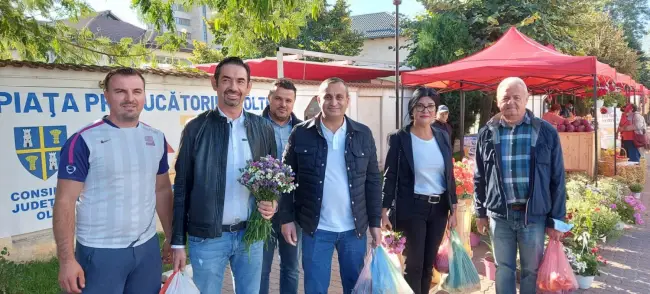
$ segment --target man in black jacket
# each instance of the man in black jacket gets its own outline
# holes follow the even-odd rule
[[[279,216],[282,223],[282,233],[287,242],[294,245],[298,242],[294,220],[302,227],[302,258],[305,292],[312,294],[328,292],[333,251],[337,250],[344,294],[351,293],[362,269],[367,245],[367,233],[369,226],[375,247],[380,242],[381,200],[380,174],[378,168],[376,148],[372,134],[368,127],[345,116],[349,100],[349,93],[344,81],[338,78],[329,78],[320,85],[318,98],[321,110],[317,116],[295,127],[290,136],[284,155],[284,162],[292,167],[295,172],[298,186],[292,195],[285,195],[281,198]]]
[[[280,256],[280,294],[298,293],[299,271],[298,264],[299,248],[288,243],[281,235],[281,226],[278,216],[273,218],[273,228],[272,237],[268,239],[264,251],[264,256],[262,268],[262,276],[260,288],[260,294],[269,294],[269,279],[274,257],[276,246]],[[263,111],[262,116],[270,121],[274,129],[278,157],[282,154],[285,146],[286,146],[293,127],[303,122],[294,115],[293,111],[297,90],[294,84],[289,79],[278,79],[269,94],[267,107]],[[302,235],[299,226],[297,229],[298,239]]]
[[[263,241],[251,245],[248,251],[242,240],[251,211],[257,208],[265,219],[271,219],[277,208],[277,202],[260,202],[256,204],[248,189],[236,181],[241,175],[240,169],[246,167],[246,160],[255,160],[268,155],[277,156],[275,138],[272,126],[262,117],[243,111],[243,101],[251,89],[250,69],[239,57],[228,57],[218,64],[212,84],[218,95],[217,109],[206,111],[188,122],[183,131],[175,168],[174,210],[172,239],[171,243],[174,253],[174,271],[182,269],[186,261],[185,247],[187,233],[189,237],[189,249],[193,272],[193,279],[200,292],[205,294],[220,293],[225,267],[229,261],[237,293],[259,293],[263,252]]]

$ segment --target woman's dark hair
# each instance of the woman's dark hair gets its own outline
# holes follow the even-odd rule
[[[558,104],[553,104],[550,109],[551,112],[559,111],[561,110],[561,106]]]
[[[429,97],[433,100],[437,108],[440,104],[440,96],[437,91],[431,88],[423,87],[418,87],[413,93],[409,101],[408,106],[408,116],[411,121],[413,121],[413,113],[416,105],[422,97]]]

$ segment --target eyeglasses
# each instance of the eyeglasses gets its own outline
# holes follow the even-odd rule
[[[430,113],[435,111],[436,107],[437,106],[433,104],[426,106],[425,106],[421,104],[417,104],[415,107],[415,110],[419,112],[424,112],[424,109],[427,109]]]

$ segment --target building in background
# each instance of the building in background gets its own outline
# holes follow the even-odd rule
[[[394,63],[395,57],[395,18],[392,14],[385,12],[374,13],[351,16],[352,24],[352,29],[357,32],[362,34],[364,38],[364,43],[362,51],[359,56],[369,59],[390,62]],[[404,62],[409,54],[409,49],[401,47],[410,43],[409,39],[401,35],[400,31],[399,43],[401,48],[399,52],[399,57],[400,63]],[[375,65],[371,64],[363,64],[369,66],[386,67],[386,65],[379,64]]]
[[[199,5],[188,8],[185,7],[181,4],[173,4],[172,8],[177,32],[186,32],[189,40],[195,40],[217,46],[213,44],[214,38],[209,29],[208,25],[205,20],[209,20],[212,12],[207,5]],[[148,30],[153,30],[153,25],[147,24]],[[167,30],[164,28],[163,32]]]

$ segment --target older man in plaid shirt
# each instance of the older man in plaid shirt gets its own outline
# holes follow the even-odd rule
[[[499,248],[493,252],[497,266],[496,279],[496,292],[500,294],[516,294],[515,279],[517,248],[521,259],[521,282],[520,290],[521,294],[536,293],[537,272],[543,256],[544,248],[544,232],[552,239],[559,240],[563,234],[555,229],[555,222],[564,220],[566,210],[565,175],[559,136],[555,128],[526,109],[528,98],[528,92],[524,81],[519,78],[507,78],[500,83],[497,90],[497,102],[501,112],[493,118],[479,131],[477,145],[475,178],[475,205],[479,232],[484,233],[489,225],[493,248]]]

